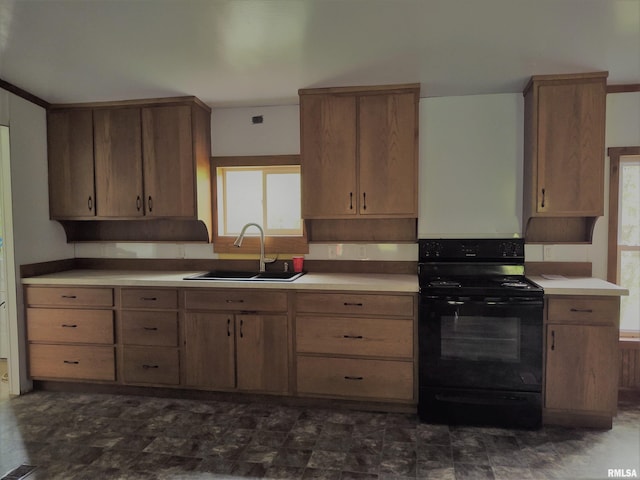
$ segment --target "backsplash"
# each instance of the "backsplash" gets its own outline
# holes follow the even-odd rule
[[[225,258],[224,254],[215,253],[215,245],[207,244],[175,243],[140,243],[115,242],[111,243],[75,243],[75,258],[144,258],[167,259],[214,259]],[[310,260],[348,260],[371,261],[417,261],[418,255],[418,247],[416,243],[390,244],[386,243],[380,244],[331,244],[327,243],[315,244],[311,243],[309,247],[309,253],[303,256]],[[250,259],[256,255],[249,255]]]

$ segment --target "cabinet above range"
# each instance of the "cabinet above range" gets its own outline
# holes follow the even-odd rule
[[[211,220],[210,203],[210,109],[193,96],[152,100],[55,105],[49,110],[47,118],[50,206],[50,217],[55,220],[66,221],[134,220],[169,219],[201,221],[210,233]]]

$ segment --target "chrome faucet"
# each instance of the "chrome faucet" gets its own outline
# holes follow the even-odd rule
[[[266,259],[264,252],[264,232],[262,228],[259,224],[255,223],[246,223],[243,227],[240,233],[234,242],[233,246],[240,247],[244,238],[247,228],[251,226],[255,226],[259,230],[260,234],[260,253],[259,268],[259,272],[266,272],[265,264],[274,262],[277,259]]]

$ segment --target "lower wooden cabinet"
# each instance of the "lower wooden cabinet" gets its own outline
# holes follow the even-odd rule
[[[53,379],[115,381],[115,363],[114,348],[110,346],[80,345],[59,345],[39,344],[31,343],[29,347],[29,368],[30,376],[34,378]]]
[[[179,352],[177,348],[159,347],[139,347],[125,346],[123,349],[123,378],[126,383],[140,383],[155,384],[178,385],[180,380],[179,369]]]
[[[337,397],[349,397],[389,401],[398,400],[410,401],[413,397],[413,363],[409,361],[397,361],[343,358],[315,357],[297,355],[297,388],[299,394],[313,394]]]
[[[26,320],[29,376],[34,379],[43,380],[57,379],[65,380],[111,382],[116,381],[115,343],[114,328],[114,293],[112,288],[98,287],[52,286],[30,286],[25,288]]]
[[[296,295],[295,341],[296,361],[296,388],[299,395],[405,403],[412,403],[416,401],[415,376],[415,296],[408,294],[375,294],[368,292],[333,293],[317,292],[304,292]]]
[[[214,289],[188,289],[184,293],[184,333],[183,374],[185,384],[194,388],[247,391],[274,394],[289,394],[289,331],[287,314],[289,294],[285,291],[275,291],[259,289]]]
[[[615,414],[617,405],[619,357],[619,297],[561,297],[547,298],[545,374],[544,423],[578,426],[611,428],[612,418]]]

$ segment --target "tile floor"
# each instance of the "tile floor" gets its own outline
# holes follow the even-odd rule
[[[622,401],[613,429],[609,431],[547,427],[538,431],[522,431],[492,428],[454,427],[420,424],[413,415],[320,409],[215,401],[201,401],[118,395],[60,393],[39,391],[0,402],[0,477],[13,480],[21,477],[29,469],[5,475],[20,465],[34,465],[36,469],[25,477],[29,480],[124,479],[182,479],[197,480],[214,478],[331,479],[345,480],[402,479],[593,479],[607,478],[609,469],[635,469],[640,476],[640,394]]]

